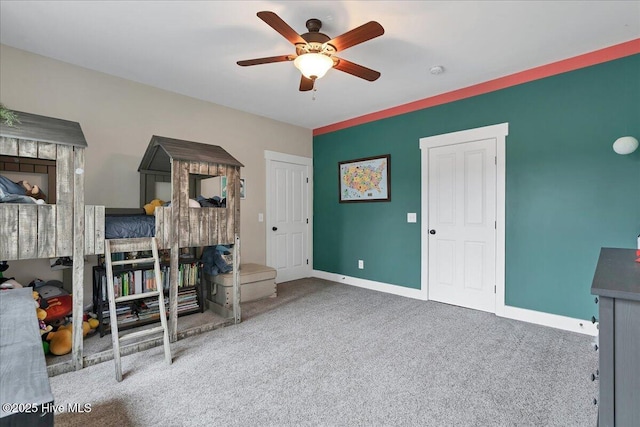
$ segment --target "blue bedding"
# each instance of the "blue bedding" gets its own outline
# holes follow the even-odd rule
[[[105,216],[105,239],[123,238],[152,237],[155,235],[155,216],[139,215],[133,216]]]

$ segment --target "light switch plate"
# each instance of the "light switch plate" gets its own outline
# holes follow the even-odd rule
[[[417,221],[417,214],[415,213],[407,213],[407,222],[410,223],[416,223]]]

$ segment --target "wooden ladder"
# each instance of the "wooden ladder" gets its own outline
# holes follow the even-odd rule
[[[117,382],[122,380],[122,372],[120,346],[122,342],[157,334],[162,332],[163,336],[165,360],[168,364],[172,364],[172,359],[169,338],[167,317],[160,271],[160,265],[156,237],[149,238],[121,239],[105,239],[105,254],[107,285],[107,292],[109,305],[111,332]],[[159,311],[161,326],[154,327],[125,334],[120,336],[118,330],[118,321],[116,311],[116,304],[120,303],[138,300],[157,296],[159,304]],[[148,263],[153,261],[154,266],[156,290],[115,298],[113,266]],[[112,261],[111,254],[121,252],[144,251],[152,250],[152,257],[117,261]]]

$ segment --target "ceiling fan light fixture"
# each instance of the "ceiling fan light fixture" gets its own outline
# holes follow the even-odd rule
[[[297,56],[294,61],[294,65],[298,68],[303,75],[308,78],[314,80],[323,77],[329,69],[333,67],[334,63],[330,57],[324,54],[310,52],[312,53],[307,53]]]

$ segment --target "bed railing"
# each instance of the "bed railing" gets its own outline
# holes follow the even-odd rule
[[[179,234],[179,247],[194,247],[233,243],[235,234],[232,217],[229,213],[230,209],[213,207],[193,208],[187,208],[186,212],[182,212],[176,224],[173,223],[172,207],[158,207],[155,212],[156,224],[156,237],[160,248],[169,248],[171,240],[171,230],[176,227]]]
[[[13,204],[5,203],[0,205],[0,260],[16,260],[73,256],[73,213],[71,207],[60,205]],[[104,206],[92,206],[86,205],[84,219],[84,255],[100,254],[104,252]]]

